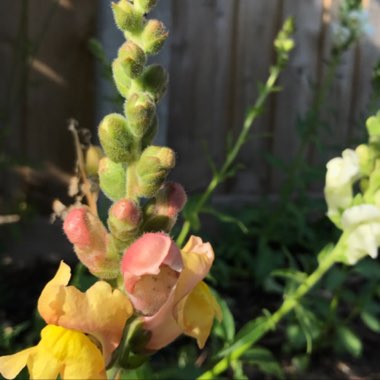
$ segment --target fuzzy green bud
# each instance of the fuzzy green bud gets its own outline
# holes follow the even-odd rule
[[[125,75],[131,78],[135,78],[141,75],[146,61],[146,57],[144,51],[136,44],[131,41],[128,41],[121,46],[118,52],[118,57],[120,68],[124,71]]]
[[[115,201],[124,197],[126,189],[126,171],[121,163],[116,163],[112,161],[107,157],[105,157],[100,160],[98,173],[99,177],[100,186],[102,190],[109,199]]]
[[[150,146],[144,150],[136,166],[136,172],[138,180],[138,192],[140,196],[149,197],[153,197],[157,192],[163,183],[170,169],[175,166],[175,155],[174,151],[166,147]]]
[[[369,140],[371,144],[380,145],[380,112],[379,112],[374,116],[372,116],[367,120],[366,125],[369,136]]]
[[[165,94],[167,88],[168,82],[168,75],[166,71],[162,66],[155,64],[146,67],[142,75],[139,79],[140,85],[144,91],[149,92],[153,97],[155,102],[158,102],[161,97]]]
[[[116,87],[119,92],[124,98],[128,97],[128,94],[132,85],[132,81],[130,76],[128,75],[128,71],[125,70],[125,66],[122,59],[118,58],[114,60],[112,64],[112,68],[113,76]]]
[[[162,47],[168,36],[168,33],[164,25],[161,21],[157,20],[149,20],[146,24],[142,33],[141,38],[144,50],[148,54],[157,54]]]
[[[360,172],[365,175],[368,175],[373,171],[375,159],[373,150],[367,145],[365,144],[360,144],[355,150],[357,155],[359,159]]]
[[[122,241],[128,241],[134,238],[138,230],[141,219],[141,211],[135,203],[128,199],[122,199],[117,202],[110,208],[108,222],[108,226],[112,234],[118,239]]]
[[[156,4],[157,2],[157,0],[134,0],[134,5],[136,10],[141,13],[149,13]]]
[[[109,114],[104,118],[99,127],[99,138],[102,146],[107,156],[114,162],[130,162],[134,156],[134,141],[133,137],[129,131],[127,121],[122,115],[116,114]]]
[[[125,113],[127,118],[129,130],[131,131],[134,136],[141,138],[147,132],[153,121],[153,119],[156,113],[156,106],[149,93],[145,92],[146,93],[135,93],[130,96],[125,105]]]
[[[132,4],[127,0],[121,0],[116,3],[112,3],[112,8],[114,16],[115,22],[118,28],[123,31],[129,31],[133,32],[138,30],[141,26],[142,22],[142,18],[140,14],[138,14]]]

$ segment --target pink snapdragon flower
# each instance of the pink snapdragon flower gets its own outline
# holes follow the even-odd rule
[[[210,270],[214,257],[214,253],[209,243],[203,243],[201,239],[193,236],[181,252],[168,235],[161,233],[147,233],[132,244],[124,253],[121,266],[125,288],[136,310],[140,312],[145,329],[151,332],[151,337],[146,347],[150,350],[157,350],[169,344],[182,333],[196,338],[200,347],[204,346],[211,329],[214,317],[221,318],[220,308],[206,284],[202,282]]]

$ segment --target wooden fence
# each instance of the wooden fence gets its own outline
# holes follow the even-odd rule
[[[313,100],[313,86],[320,83],[325,74],[326,62],[331,45],[330,37],[331,23],[335,18],[340,0],[160,0],[156,13],[170,14],[169,24],[171,35],[167,52],[170,62],[169,68],[171,79],[168,96],[162,106],[167,119],[167,143],[178,152],[178,164],[172,178],[181,180],[190,191],[203,189],[211,176],[204,151],[205,144],[211,157],[220,163],[224,158],[227,133],[238,133],[247,108],[257,97],[257,83],[265,81],[269,66],[274,60],[273,39],[285,18],[293,15],[297,24],[296,40],[297,46],[280,81],[284,91],[270,98],[263,114],[257,121],[252,132],[252,137],[239,158],[246,168],[220,192],[248,196],[277,192],[282,179],[281,172],[267,163],[264,157],[268,152],[288,162],[299,144],[295,127],[297,119],[305,113]],[[34,162],[51,161],[67,171],[73,165],[71,140],[66,128],[66,120],[70,117],[78,118],[82,126],[96,130],[94,113],[95,95],[94,62],[86,46],[96,27],[96,0],[61,0],[57,2],[44,0],[2,0],[0,4],[0,104],[12,105],[10,141],[7,145],[12,153],[24,156]],[[325,116],[332,127],[327,143],[342,146],[349,144],[363,127],[362,120],[367,111],[370,94],[370,80],[373,66],[380,56],[380,0],[367,0],[365,4],[370,14],[372,33],[346,53],[328,97],[329,113]],[[31,68],[26,77],[17,77],[16,93],[9,104],[9,81],[17,70],[12,62],[21,62],[11,54],[18,37],[25,35],[34,41],[43,36],[38,51],[34,52]],[[309,154],[308,158],[312,163],[318,160],[317,154]],[[30,4],[23,12],[21,4]]]

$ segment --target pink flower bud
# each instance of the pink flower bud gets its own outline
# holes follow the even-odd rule
[[[102,278],[114,278],[117,273],[118,258],[114,255],[107,252],[107,244],[108,238],[106,229],[98,217],[92,214],[90,210],[87,206],[84,206],[71,209],[65,219],[63,227],[64,231],[70,242],[74,245],[74,249],[80,261],[95,275]]]
[[[166,182],[158,192],[155,199],[153,199],[146,204],[144,208],[144,221],[143,230],[147,232],[163,231],[168,232],[172,229],[177,219],[178,214],[183,208],[187,200],[186,194],[183,188],[180,184],[172,182]]]
[[[168,216],[170,218],[175,218],[178,214],[183,208],[187,201],[187,197],[184,188],[178,183],[172,182],[168,182],[160,189],[156,197],[156,210],[157,214]]]
[[[126,199],[122,199],[115,203],[111,208],[109,212],[108,225],[113,235],[117,238],[124,241],[129,239],[138,229],[141,219],[141,211],[138,207],[133,201]]]
[[[124,253],[121,265],[121,271],[123,275],[125,288],[129,295],[134,307],[145,315],[153,315],[159,310],[166,301],[169,295],[173,290],[183,266],[181,254],[179,249],[170,238],[170,237],[163,233],[147,233],[132,244]]]

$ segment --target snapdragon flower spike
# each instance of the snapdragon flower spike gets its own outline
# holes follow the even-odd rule
[[[179,183],[171,182],[166,182],[161,188],[154,199],[147,203],[147,204],[144,208],[144,223],[143,227],[144,231],[149,231],[153,232],[163,231],[170,232],[174,225],[180,212],[186,204],[187,198],[184,188]]]
[[[100,278],[109,279],[117,277],[118,273],[118,267],[119,259],[117,255],[108,249],[107,244],[108,238],[107,231],[102,223],[97,216],[93,215],[87,206],[82,206],[73,208],[69,211],[65,219],[63,227],[65,234],[74,247],[74,249],[80,261],[89,269],[91,273]]]
[[[136,203],[128,199],[121,199],[112,205],[109,211],[108,226],[113,236],[120,240],[125,241],[131,240],[136,236],[141,220],[141,211]]]

